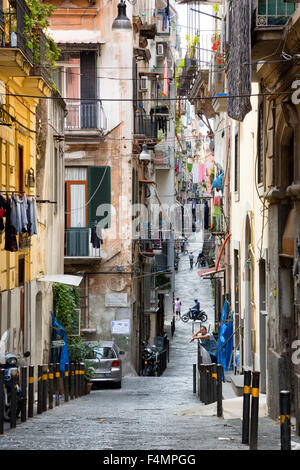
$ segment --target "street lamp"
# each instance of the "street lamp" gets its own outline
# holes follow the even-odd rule
[[[151,156],[148,150],[147,145],[145,142],[142,147],[142,151],[139,156],[139,160],[142,162],[149,163],[151,159]]]
[[[121,0],[119,4],[118,5],[118,15],[113,22],[112,27],[113,30],[131,30],[132,26],[130,21],[126,15],[126,5],[124,0]]]

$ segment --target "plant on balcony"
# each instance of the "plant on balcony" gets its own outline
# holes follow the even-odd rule
[[[64,284],[54,283],[53,287],[53,291],[54,311],[55,312],[57,321],[65,328],[69,345],[77,341],[77,338],[71,335],[74,319],[74,311],[79,308],[80,303],[79,296],[79,292],[77,287],[71,287]]]
[[[42,5],[39,0],[25,0],[26,4],[30,11],[30,15],[25,14],[24,21],[25,26],[24,29],[27,39],[27,45],[33,52],[34,63],[40,65],[43,59],[48,67],[52,68],[55,66],[60,54],[60,50],[52,38],[48,35],[45,32],[50,25],[49,19],[55,10],[53,5]],[[45,36],[45,56],[41,58],[41,40],[40,31],[42,31]]]
[[[189,59],[195,59],[196,49],[196,47],[199,42],[199,38],[196,34],[191,42],[189,35],[186,36],[187,44],[187,52],[186,57]]]

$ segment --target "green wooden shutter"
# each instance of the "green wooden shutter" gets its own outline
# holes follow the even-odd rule
[[[103,204],[111,204],[111,167],[95,167],[88,167],[88,202],[89,200],[88,209],[88,226],[90,227],[94,226],[96,221],[98,222],[104,218],[108,216],[109,221],[104,228],[109,228],[111,225],[111,214],[110,210],[102,216],[97,215],[97,209]]]

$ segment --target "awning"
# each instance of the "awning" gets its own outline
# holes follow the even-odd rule
[[[83,30],[48,30],[49,37],[52,37],[55,42],[59,44],[103,44],[106,42],[100,37],[99,31]]]
[[[225,268],[223,267],[221,267],[218,269],[215,267],[207,269],[200,271],[198,271],[198,275],[201,277],[207,275],[211,276],[225,271]]]
[[[82,276],[69,275],[59,274],[55,274],[53,275],[47,275],[41,278],[37,279],[38,281],[45,282],[54,282],[75,286],[79,286],[83,278]]]

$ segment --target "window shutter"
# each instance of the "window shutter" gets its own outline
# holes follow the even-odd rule
[[[88,202],[89,200],[88,209],[88,227],[94,227],[95,223],[100,221],[104,218],[108,218],[108,222],[104,228],[109,228],[111,224],[111,211],[109,210],[102,215],[97,215],[97,209],[103,204],[111,204],[111,167],[100,167],[97,166],[93,167],[88,167]]]

